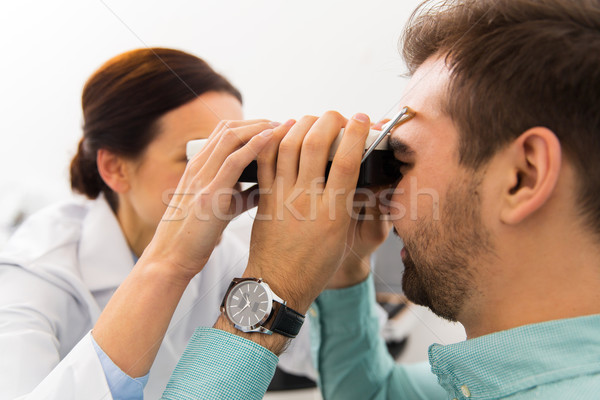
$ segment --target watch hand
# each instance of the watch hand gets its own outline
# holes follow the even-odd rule
[[[248,307],[249,307],[250,303],[248,302],[246,305],[235,314],[232,316],[234,317],[241,313],[243,311]]]
[[[243,299],[247,302],[246,303],[244,307],[244,308],[248,306],[250,303],[249,299],[245,296],[243,294],[241,295],[242,299]]]
[[[247,300],[247,301],[246,305],[235,314],[234,313],[234,317],[241,313],[243,311],[248,307],[250,306],[250,301]]]

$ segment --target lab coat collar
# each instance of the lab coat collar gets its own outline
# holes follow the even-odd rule
[[[118,287],[134,266],[133,256],[116,217],[105,198],[102,194],[97,200],[90,202],[90,208],[82,223],[81,240],[79,246],[79,257],[82,279],[91,292],[99,291]]]

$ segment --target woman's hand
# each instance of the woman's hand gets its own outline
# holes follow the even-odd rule
[[[145,375],[151,367],[177,305],[191,278],[201,271],[218,241],[223,230],[231,218],[235,215],[236,199],[242,201],[244,196],[232,194],[242,170],[267,146],[274,131],[283,136],[292,123],[287,123],[276,128],[267,120],[222,123],[213,133],[203,150],[190,161],[174,195],[153,239],[128,276],[119,287],[104,309],[93,330],[93,337],[115,364],[130,376],[137,377]]]
[[[251,190],[241,193],[236,190],[238,180],[245,167],[257,158],[273,134],[273,130],[277,130],[277,135],[285,135],[294,121],[281,125],[262,120],[257,121],[223,121],[214,131],[201,151],[189,161],[185,171],[151,242],[141,258],[150,260],[159,259],[163,265],[172,267],[175,273],[188,281],[199,272],[207,262],[223,231],[230,220],[242,212],[253,206],[248,200],[257,197],[251,195]]]

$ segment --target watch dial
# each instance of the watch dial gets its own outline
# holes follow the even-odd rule
[[[230,318],[235,324],[242,326],[251,326],[260,322],[270,310],[269,297],[264,287],[255,281],[246,281],[237,285],[231,292],[227,300],[226,308]]]

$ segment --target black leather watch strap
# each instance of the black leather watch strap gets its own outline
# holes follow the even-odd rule
[[[281,304],[271,327],[270,330],[290,338],[295,338],[299,332],[305,318],[305,316],[282,304]]]

